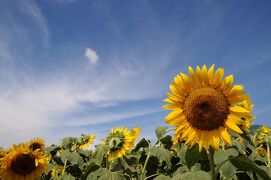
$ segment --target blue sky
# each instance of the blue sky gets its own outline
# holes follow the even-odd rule
[[[97,142],[108,133],[109,129],[116,126],[142,127],[142,136],[154,139],[154,128],[158,125],[165,125],[164,118],[167,113],[162,107],[170,83],[175,75],[181,72],[187,73],[187,66],[207,65],[216,64],[216,67],[224,67],[226,75],[234,74],[236,84],[244,84],[254,104],[255,124],[271,125],[271,107],[270,103],[271,81],[271,20],[271,1],[267,0],[259,1],[246,1],[178,0],[163,1],[157,0],[124,1],[118,0],[41,0],[31,1],[8,0],[0,2],[0,117],[1,121],[0,134],[0,141],[2,145],[6,146],[38,136],[44,138],[48,144],[58,142],[62,138],[68,136],[78,136],[82,133],[92,133],[97,134]]]

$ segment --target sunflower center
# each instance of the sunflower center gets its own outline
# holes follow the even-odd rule
[[[115,151],[119,150],[122,146],[124,142],[122,137],[112,137],[109,142],[109,144],[110,150]]]
[[[30,145],[30,149],[32,149],[34,151],[38,149],[41,149],[41,145],[38,143],[33,143]]]
[[[36,169],[35,162],[35,158],[31,155],[29,154],[25,154],[23,153],[19,155],[13,160],[12,159],[11,168],[15,173],[19,174],[24,175],[28,174],[32,172]]]
[[[210,87],[204,87],[206,88],[197,89],[190,93],[190,94],[187,98],[184,104],[184,112],[187,119],[194,127],[203,130],[211,130],[216,129],[220,126],[223,126],[223,124],[227,117],[229,113],[228,108],[228,103],[226,99],[223,94]]]

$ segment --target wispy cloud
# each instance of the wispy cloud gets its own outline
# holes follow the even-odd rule
[[[99,62],[99,57],[96,52],[95,50],[94,52],[94,50],[90,48],[86,48],[85,55],[89,61],[91,65],[92,64],[97,64],[98,60]]]
[[[41,31],[42,31],[43,35],[43,40],[46,46],[48,46],[49,40],[49,32],[48,28],[47,23],[41,11],[41,10],[33,1],[29,0],[24,0],[26,1],[20,1],[21,5],[20,4],[20,9],[28,14],[29,14],[30,18],[32,18],[34,22],[36,22]]]

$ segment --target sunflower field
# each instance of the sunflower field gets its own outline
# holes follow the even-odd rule
[[[41,179],[93,180],[97,179],[106,180],[123,180],[127,179],[142,180],[165,180],[174,179],[194,180],[199,179],[203,180],[232,179],[271,179],[271,155],[270,151],[271,139],[271,129],[266,126],[261,126],[257,129],[251,128],[255,117],[252,111],[253,105],[250,100],[250,96],[245,91],[243,85],[233,85],[234,77],[230,75],[224,78],[224,68],[214,69],[214,65],[208,68],[205,64],[201,67],[188,68],[189,75],[181,73],[175,76],[166,99],[164,108],[170,111],[164,121],[170,126],[160,126],[155,129],[156,142],[151,142],[140,135],[141,127],[130,129],[123,127],[112,128],[108,135],[99,144],[95,144],[94,151],[88,148],[94,142],[95,134],[83,135],[79,137],[68,137],[63,139],[60,144],[51,145],[46,147],[44,140],[36,137],[28,142],[19,143],[8,149],[0,149],[0,180],[30,180]]]

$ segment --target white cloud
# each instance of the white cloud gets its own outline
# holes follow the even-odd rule
[[[25,12],[30,15],[30,19],[31,17],[35,23],[36,22],[41,31],[42,31],[43,35],[43,40],[46,46],[48,45],[49,37],[49,33],[47,24],[46,20],[43,15],[40,9],[35,3],[30,0],[23,0],[25,1],[21,1],[20,0],[21,4],[20,8]]]
[[[97,54],[95,50],[94,52],[94,50],[90,48],[86,48],[85,55],[91,64],[97,64],[98,60],[99,60],[99,56]]]

